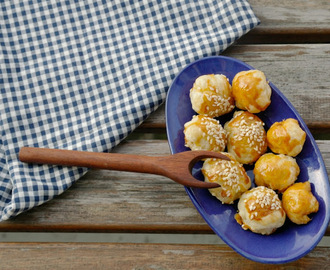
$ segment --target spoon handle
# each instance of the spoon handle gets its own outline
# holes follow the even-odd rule
[[[19,159],[23,162],[42,164],[46,164],[70,166],[84,167],[98,169],[106,169],[122,171],[138,172],[156,174],[162,174],[162,169],[157,165],[158,157],[154,157],[128,154],[110,153],[103,153],[79,151],[72,150],[52,149],[28,147],[21,147],[19,154]]]

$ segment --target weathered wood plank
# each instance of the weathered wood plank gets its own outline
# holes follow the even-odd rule
[[[263,27],[263,24],[253,29],[245,35],[236,41],[237,44],[296,44],[311,43],[309,44],[318,43],[330,43],[330,29],[326,28],[320,28],[316,29],[312,27],[304,27],[306,28],[294,27],[285,29],[279,28],[275,26],[271,27]]]
[[[311,129],[318,130],[326,129],[330,132],[330,77],[326,75],[326,70],[330,70],[330,44],[301,44],[297,45],[236,45],[227,49],[223,54],[243,61],[257,69],[262,70],[270,81],[285,95],[297,110],[307,124]],[[147,128],[165,128],[165,114],[164,105],[146,120],[142,127]]]
[[[296,261],[280,265],[261,264],[247,259],[238,254],[227,246],[221,245],[197,245],[175,244],[160,244],[108,243],[104,244],[90,243],[0,243],[0,261],[1,269],[44,269],[118,269],[122,270],[129,269],[210,269],[239,269],[238,266],[242,267],[247,270],[264,269],[325,269],[329,266],[330,260],[330,248],[317,247],[306,256]]]
[[[0,223],[0,231],[74,231],[97,232],[172,232],[195,233],[213,233],[209,227],[201,217],[187,196],[183,187],[164,177],[142,174],[101,170],[94,170],[89,172],[62,195],[43,205],[26,212],[11,220]],[[124,141],[116,148],[116,152],[155,155],[164,155],[169,154],[169,148],[166,140],[158,140],[136,141]],[[322,153],[329,173],[330,169],[330,141],[317,141]],[[330,234],[330,228],[327,233]]]
[[[261,21],[261,25],[264,27],[275,27],[284,29],[287,28],[297,27],[304,28],[302,27],[330,28],[330,1],[310,0],[311,1],[301,0],[290,1],[284,0],[273,1],[269,0],[249,0],[250,3],[255,13]]]
[[[262,23],[239,40],[240,43],[276,43],[303,43],[330,42],[330,1],[324,1],[315,0],[307,1],[303,0],[295,1],[288,1],[282,0],[278,1],[260,0],[249,0],[250,3],[255,13]]]

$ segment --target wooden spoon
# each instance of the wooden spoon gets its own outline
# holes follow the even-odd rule
[[[207,158],[214,158],[231,160],[223,154],[207,151],[188,151],[166,156],[157,156],[159,157],[113,153],[102,153],[68,150],[53,149],[29,147],[21,147],[19,154],[20,161],[29,163],[58,165],[84,167],[98,169],[105,169],[155,174],[165,176],[179,183],[188,187],[209,188],[215,188],[220,186],[216,183],[211,183],[200,181],[193,177],[191,173],[193,167],[197,161]]]

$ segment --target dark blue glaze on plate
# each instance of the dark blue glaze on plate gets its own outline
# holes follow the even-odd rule
[[[192,202],[201,215],[217,235],[226,243],[237,252],[247,258],[258,262],[278,264],[285,263],[299,259],[311,251],[322,238],[327,228],[330,218],[329,181],[322,157],[313,137],[297,111],[287,99],[274,85],[270,83],[272,89],[271,104],[264,112],[257,114],[265,123],[266,131],[273,123],[289,118],[294,118],[298,120],[300,125],[307,135],[303,150],[296,158],[301,170],[297,182],[310,181],[313,193],[319,203],[319,211],[315,214],[311,215],[312,221],[305,225],[295,225],[287,219],[286,223],[273,234],[268,236],[264,236],[243,230],[234,217],[237,210],[236,204],[230,205],[223,204],[210,194],[208,190],[193,188],[185,188]],[[201,59],[185,67],[175,78],[168,92],[166,103],[166,123],[168,140],[172,154],[191,150],[184,146],[184,124],[189,121],[195,113],[192,108],[189,96],[189,92],[196,78],[205,74],[224,74],[231,81],[238,72],[254,68],[236,59],[222,56],[215,56]],[[195,166],[193,173],[198,179],[204,180],[200,171],[201,163]],[[231,119],[232,113],[218,118],[222,124]],[[248,174],[253,182],[253,166],[245,166]]]

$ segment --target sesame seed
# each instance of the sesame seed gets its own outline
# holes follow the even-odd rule
[[[262,186],[255,188],[252,192],[252,196],[256,198],[255,202],[254,203],[250,205],[249,210],[254,211],[251,209],[255,209],[256,204],[257,205],[261,208],[269,208],[272,210],[279,210],[281,207],[281,203],[277,195],[274,191],[263,186]]]

